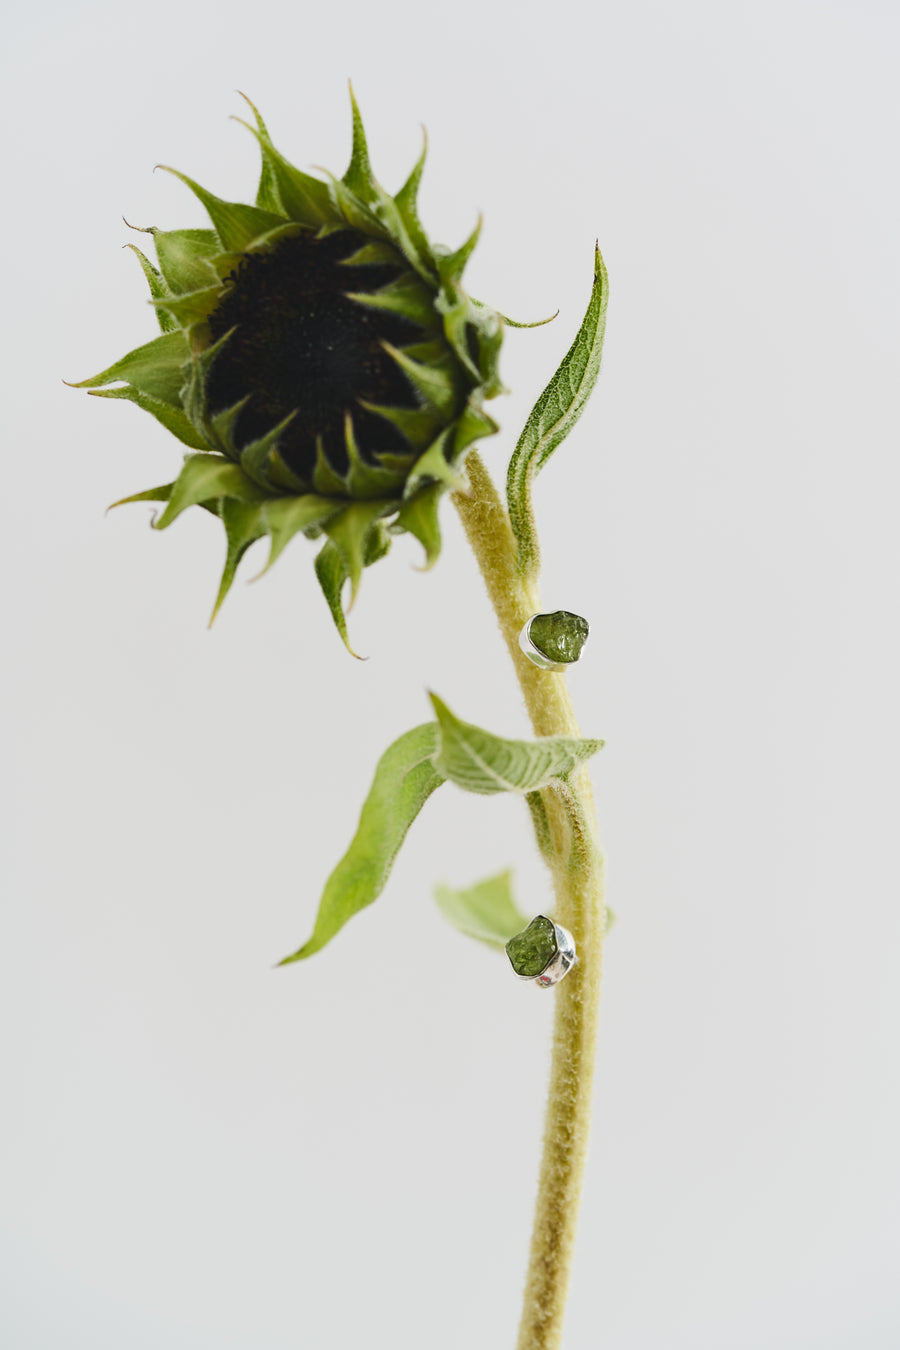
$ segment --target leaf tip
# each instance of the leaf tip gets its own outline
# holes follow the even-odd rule
[[[305,951],[305,947],[303,947],[283,958],[274,965],[271,969],[278,969],[287,966],[296,962],[303,958]]]

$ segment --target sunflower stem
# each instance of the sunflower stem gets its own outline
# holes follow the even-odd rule
[[[603,935],[603,860],[597,841],[591,781],[585,768],[572,775],[563,793],[548,788],[542,793],[550,837],[548,861],[554,882],[557,921],[572,932],[580,961],[557,989],[551,1069],[543,1150],[529,1264],[517,1350],[557,1350],[560,1344],[589,1132]],[[517,641],[524,623],[540,609],[536,576],[524,577],[517,564],[517,547],[506,509],[480,457],[473,451],[466,459],[472,495],[454,494],[454,502],[477,560],[513,663],[535,734],[579,737],[580,733],[564,675],[539,670],[522,654]]]

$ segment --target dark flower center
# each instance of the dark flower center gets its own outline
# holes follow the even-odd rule
[[[297,413],[278,441],[280,454],[290,469],[309,482],[316,462],[316,440],[320,437],[328,460],[337,472],[346,473],[345,412],[351,412],[356,440],[363,458],[371,464],[379,453],[408,453],[409,443],[389,421],[360,407],[359,400],[399,409],[419,406],[413,387],[381,345],[384,340],[399,348],[421,340],[424,330],[416,323],[390,312],[375,309],[346,298],[344,292],[373,292],[395,280],[406,268],[399,254],[397,264],[351,265],[342,262],[369,241],[350,228],[319,238],[305,232],[283,238],[272,250],[244,255],[209,323],[213,341],[235,329],[212,365],[206,381],[207,409],[213,415],[250,396],[235,423],[233,437],[239,449],[261,437],[292,412]]]

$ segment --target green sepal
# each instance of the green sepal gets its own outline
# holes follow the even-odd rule
[[[222,287],[217,283],[200,290],[185,293],[175,296],[171,295],[158,299],[153,299],[150,303],[158,309],[163,309],[173,317],[181,328],[186,330],[194,325],[206,322],[221,300]]]
[[[166,165],[157,166],[180,179],[204,205],[224,251],[242,253],[258,237],[284,224],[284,217],[243,203],[231,203],[220,198],[183,173]]]
[[[239,459],[240,453],[234,441],[233,433],[238,416],[249,401],[249,394],[245,396],[237,402],[206,419],[207,423],[218,448],[223,449],[227,456],[234,461]]]
[[[372,170],[366,136],[360,111],[351,83],[350,92],[352,112],[352,149],[350,163],[341,181],[363,202],[370,205],[378,201],[379,195]]]
[[[336,214],[338,218],[330,228],[326,225],[322,229],[329,231],[344,228],[344,222],[362,233],[389,240],[388,234],[374,213],[357,194],[342,181],[327,173],[332,220]]]
[[[451,252],[435,250],[435,255],[438,273],[443,284],[447,285],[459,282],[466,265],[479,239],[483,222],[480,214],[471,234],[457,250]]]
[[[316,442],[317,454],[316,463],[314,467],[312,485],[316,492],[326,496],[332,495],[343,496],[347,495],[346,480],[333,468],[325,452],[321,436],[317,436]]]
[[[600,250],[596,245],[592,293],[581,327],[564,359],[535,404],[510,461],[507,479],[507,500],[511,524],[517,541],[519,567],[524,575],[535,575],[539,564],[539,552],[532,507],[532,483],[537,474],[577,422],[595,385],[600,366],[608,300],[608,278]]]
[[[368,541],[376,522],[390,504],[382,500],[349,502],[345,509],[325,526],[325,531],[331,541],[341,553],[351,585],[350,609],[355,601],[363,569],[366,565]]]
[[[107,509],[111,510],[123,505],[144,502],[153,502],[168,501],[175,483],[170,483],[136,493],[111,503]]]
[[[163,334],[129,353],[113,365],[95,376],[80,382],[72,382],[71,387],[91,390],[119,381],[130,384],[136,389],[177,409],[181,409],[180,391],[185,382],[185,366],[190,354],[184,334],[180,330]]]
[[[487,305],[474,297],[470,297],[472,305],[478,310],[492,310],[502,321],[505,326],[517,329],[530,329],[545,326],[558,317],[558,310],[546,318],[540,320],[527,322],[517,321]]]
[[[271,450],[268,466],[268,476],[274,488],[294,494],[306,494],[309,490],[309,484],[292,470],[288,466],[281,455],[279,449],[276,447]]]
[[[167,231],[152,229],[154,244],[160,269],[172,293],[179,295],[207,288],[216,277],[213,260],[223,249],[215,232],[207,229],[186,229]]]
[[[358,502],[393,497],[402,489],[405,474],[415,457],[413,452],[401,459],[402,468],[399,472],[387,464],[371,465],[363,458],[356,439],[352,416],[348,410],[345,415],[345,447],[348,457],[349,465],[345,480],[349,496]]]
[[[387,883],[393,864],[411,825],[432,793],[444,780],[431,761],[438,741],[436,724],[428,723],[408,731],[391,745],[379,759],[370,790],[363,806],[357,830],[347,851],[328,879],[321,898],[312,934],[302,947],[279,963],[284,965],[306,958],[321,949],[356,914],[379,896]]]
[[[210,448],[205,440],[183,411],[141,392],[131,385],[88,391],[92,396],[128,400],[153,416],[180,441],[189,448],[202,451]]]
[[[345,506],[345,501],[323,498],[313,493],[266,500],[264,516],[271,543],[269,558],[260,576],[267,572],[290,541],[296,534],[308,532],[312,527],[321,525]]]
[[[375,178],[372,170],[362,118],[351,86],[350,90],[353,120],[353,144],[350,165],[340,181],[328,174],[332,204],[349,224],[392,242],[423,280],[433,287],[436,280],[436,268],[433,254],[415,214],[415,194],[424,158],[424,153],[404,188],[406,196],[402,210],[397,200],[385,192]]]
[[[363,659],[350,647],[346,618],[342,601],[343,588],[349,577],[349,571],[342,551],[331,539],[327,539],[315,560],[315,571],[337,630],[348,652],[358,659]],[[391,540],[389,533],[383,522],[378,521],[368,536],[364,561],[364,566],[370,566],[386,555],[390,548]]]
[[[441,731],[440,747],[433,761],[442,775],[468,791],[487,795],[507,791],[529,794],[546,786],[554,779],[563,778],[600,749],[603,741],[561,737],[540,737],[530,741],[507,740],[457,718],[435,693],[430,695]]]
[[[264,510],[261,503],[248,503],[228,497],[221,497],[216,501],[213,509],[223,522],[226,535],[226,558],[216,599],[209,622],[211,627],[232,585],[238,565],[250,545],[266,534]]]
[[[532,329],[547,325],[552,322],[558,317],[559,311],[557,310],[551,315],[541,320],[526,322],[514,320],[503,314],[499,314],[504,324],[504,325],[515,329]]]
[[[382,347],[392,358],[422,398],[440,411],[443,415],[451,415],[457,400],[457,393],[453,377],[445,368],[446,362],[426,364],[410,356],[406,350],[397,348],[387,341],[382,341]]]
[[[167,528],[182,512],[191,506],[227,497],[246,504],[262,501],[266,495],[237,465],[216,453],[187,456],[181,471],[173,486],[167,507],[155,525],[157,529]]]
[[[455,423],[453,437],[453,449],[451,460],[455,463],[463,453],[478,440],[497,433],[499,429],[497,422],[488,414],[470,400]]]
[[[450,428],[441,433],[415,463],[407,478],[405,492],[407,498],[411,497],[424,482],[435,481],[443,483],[446,488],[455,491],[465,491],[468,486],[468,480],[464,472],[449,463],[446,453],[450,435]]]
[[[155,267],[141,250],[131,243],[123,246],[130,249],[137,258],[140,264],[151,293],[152,300],[165,300],[171,293],[165,279],[159,270]],[[175,331],[178,326],[173,318],[165,309],[157,307],[156,312],[160,328],[163,333]]]
[[[327,540],[316,556],[314,566],[316,575],[336,628],[348,652],[357,659],[364,659],[350,646],[346,617],[343,607],[342,598],[343,588],[348,576],[347,568],[341,552],[331,540]]]
[[[407,273],[376,292],[344,292],[345,297],[367,308],[395,313],[419,325],[424,329],[434,328],[436,315],[434,299],[421,282],[412,278],[412,274]]]
[[[269,141],[269,135],[261,114],[249,98],[240,91],[238,91],[253,113],[256,124],[255,129],[240,118],[233,118],[252,132],[259,144],[261,151],[261,162],[260,177],[255,202],[258,208],[277,214],[283,211],[277,188],[277,183],[272,163],[263,146],[263,141]]]
[[[503,324],[500,317],[496,312],[485,309],[477,314],[477,328],[479,335],[478,353],[479,357],[479,371],[482,382],[480,393],[482,398],[491,399],[507,392],[499,376],[499,354],[503,339]]]
[[[272,141],[265,123],[257,108],[246,95],[241,94],[253,113],[257,126],[253,127],[239,118],[235,118],[255,136],[260,149],[262,161],[260,191],[267,200],[257,199],[257,206],[270,211],[280,212],[292,220],[315,226],[333,220],[333,211],[327,185],[299,170],[282,156]]]
[[[504,948],[507,941],[527,927],[529,920],[516,906],[512,892],[512,872],[508,870],[463,889],[456,889],[443,885],[436,886],[434,893],[437,904],[445,918],[464,934],[495,947]]]
[[[398,262],[398,253],[395,246],[382,240],[372,240],[361,246],[355,253],[338,260],[338,267],[379,266],[383,265],[396,266]]]
[[[226,441],[216,429],[218,415],[212,418],[208,416],[205,390],[206,378],[213,363],[235,331],[233,327],[212,344],[199,350],[195,347],[192,351],[190,365],[186,372],[187,377],[182,399],[185,412],[193,423],[201,429],[208,430],[211,437],[219,439],[214,448],[226,450],[236,458],[233,444]],[[222,417],[235,416],[248,397],[223,411]]]
[[[418,192],[427,156],[427,136],[423,129],[423,147],[420,156],[406,181],[394,198],[396,210],[415,249],[423,259],[431,259],[433,255],[429,241],[420,221],[418,213]]]
[[[422,488],[402,504],[396,519],[396,527],[409,532],[420,542],[425,551],[424,571],[430,570],[439,557],[441,549],[441,536],[438,507],[441,498],[446,490],[444,483],[432,483]]]
[[[245,473],[262,487],[269,488],[269,483],[267,471],[272,452],[276,448],[281,435],[297,414],[294,410],[263,436],[245,445],[240,452],[240,464]]]
[[[442,418],[436,409],[427,406],[415,408],[395,408],[376,404],[360,399],[359,405],[393,425],[404,437],[414,450],[424,451],[434,438],[436,432],[441,426]]]
[[[468,339],[472,313],[467,296],[457,282],[444,287],[435,301],[435,307],[442,317],[445,337],[463,366],[477,381],[483,378],[481,369],[473,360],[469,350]]]

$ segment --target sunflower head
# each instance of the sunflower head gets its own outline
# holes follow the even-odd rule
[[[312,177],[290,164],[276,149],[259,114],[250,103],[263,164],[255,205],[226,202],[172,169],[205,206],[212,228],[163,231],[151,227],[157,264],[136,249],[157,313],[161,334],[78,387],[102,396],[128,399],[152,414],[191,450],[175,481],[124,499],[167,502],[154,526],[164,529],[188,506],[199,505],[219,516],[226,530],[227,554],[214,615],[228,592],[241,557],[255,540],[269,537],[269,567],[295,534],[325,538],[316,560],[317,574],[341,635],[347,641],[342,595],[347,579],[354,597],[363,568],[386,554],[393,534],[410,532],[422,543],[429,567],[441,551],[437,504],[445,490],[465,488],[464,458],[475,441],[498,430],[482,404],[502,391],[497,364],[503,324],[499,315],[467,297],[460,280],[479,228],[454,252],[430,243],[418,219],[417,196],[425,150],[396,196],[387,194],[372,174],[362,120],[352,92],[353,155],[343,179]]]

